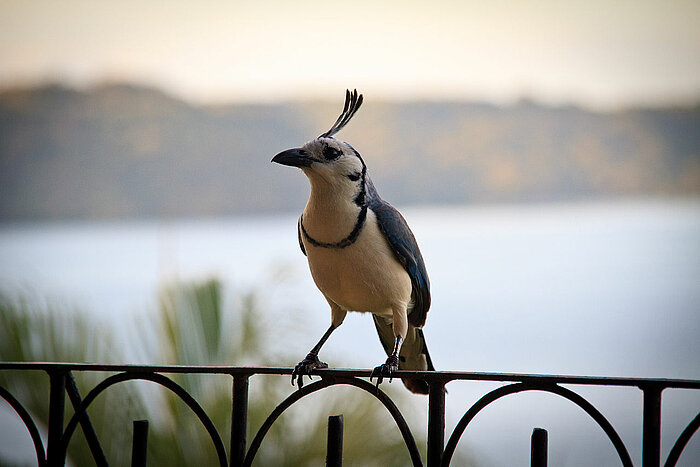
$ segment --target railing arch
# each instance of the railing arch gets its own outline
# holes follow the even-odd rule
[[[90,404],[106,389],[116,384],[132,380],[142,380],[154,382],[168,389],[179,397],[197,416],[212,439],[221,467],[228,467],[225,447],[218,431],[209,417],[199,404],[186,390],[169,378],[158,373],[130,373],[124,372],[106,378],[91,390],[76,410],[65,429],[59,445],[61,459],[64,460],[69,442],[81,418],[85,415]]]
[[[400,431],[408,449],[413,466],[423,466],[415,440],[407,423],[398,408],[386,394],[375,386],[366,381],[355,378],[322,378],[321,380],[309,384],[294,392],[275,408],[258,431],[250,446],[243,465],[247,467],[251,465],[265,436],[273,424],[282,413],[302,398],[322,389],[336,385],[348,385],[356,387],[369,393],[381,402],[394,419]]]
[[[564,397],[577,405],[593,418],[604,431],[613,444],[623,465],[627,467],[633,466],[630,456],[622,440],[610,423],[593,405],[580,395],[570,390],[554,384],[516,383],[498,388],[485,395],[467,410],[456,426],[448,442],[443,455],[442,466],[448,466],[457,445],[468,425],[481,410],[497,400],[509,395],[529,391],[540,391],[552,393]]]
[[[40,467],[46,466],[46,454],[40,433],[34,421],[29,413],[19,401],[8,391],[4,388],[0,386],[0,396],[13,408],[24,424],[28,431],[32,439],[37,458],[37,462]]]
[[[694,419],[688,424],[674,444],[668,456],[665,467],[674,467],[679,459],[682,452],[689,441],[695,433],[700,427],[700,412]]]

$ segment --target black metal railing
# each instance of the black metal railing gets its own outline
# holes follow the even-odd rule
[[[275,421],[286,409],[305,396],[333,385],[350,385],[367,392],[379,400],[394,419],[406,445],[413,465],[422,466],[423,462],[411,430],[394,402],[379,388],[364,379],[370,376],[371,370],[321,369],[314,372],[320,379],[294,391],[272,411],[248,445],[246,441],[249,379],[257,375],[291,375],[292,368],[196,366],[153,366],[23,362],[0,362],[0,370],[42,371],[48,374],[50,381],[48,431],[45,445],[33,417],[7,389],[0,387],[0,395],[16,412],[26,427],[33,441],[39,466],[61,466],[65,464],[66,452],[72,436],[79,425],[82,430],[97,465],[108,465],[97,435],[87,413],[87,408],[108,387],[128,380],[148,380],[167,388],[183,400],[195,414],[209,434],[222,467],[251,465],[266,434]],[[642,467],[656,467],[661,465],[661,412],[662,392],[667,389],[700,389],[700,380],[594,377],[457,372],[413,372],[401,371],[395,378],[422,378],[429,384],[426,464],[432,467],[449,465],[458,443],[469,423],[486,406],[507,395],[528,391],[542,391],[563,397],[583,409],[604,431],[613,445],[623,466],[633,466],[628,449],[608,419],[584,397],[562,385],[585,386],[636,387],[643,393]],[[164,374],[228,374],[232,379],[232,422],[228,455],[221,435],[199,403],[181,386]],[[466,411],[445,443],[445,385],[455,380],[500,382],[506,384],[487,393]],[[343,423],[342,416],[329,418],[327,465],[339,465],[342,461],[342,441]],[[132,466],[145,465],[148,424],[145,420],[134,421],[134,437],[132,449]],[[685,447],[700,425],[699,412],[685,428],[670,450],[664,465],[670,467],[675,465]],[[531,466],[547,466],[547,432],[537,427],[532,434]],[[73,379],[73,372],[112,372],[82,398]],[[64,412],[66,394],[74,409],[74,413],[67,421]]]

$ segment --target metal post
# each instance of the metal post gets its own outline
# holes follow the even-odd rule
[[[132,459],[131,464],[132,467],[146,467],[147,453],[147,446],[148,430],[149,424],[148,420],[135,420],[133,423]]]
[[[246,453],[247,412],[248,406],[249,375],[235,375],[233,379],[232,414],[230,460],[230,466],[242,466],[244,462]]]
[[[48,433],[47,462],[49,467],[56,467],[64,465],[65,453],[61,453],[61,438],[63,434],[64,424],[65,396],[65,373],[62,371],[49,371],[50,383]]]
[[[327,446],[326,465],[328,467],[342,467],[343,437],[343,414],[328,417],[328,431]]]
[[[660,435],[661,413],[661,394],[663,387],[656,385],[648,385],[643,387],[643,448],[642,463],[643,467],[660,467]]]
[[[444,447],[445,413],[445,390],[444,383],[440,381],[434,381],[429,384],[429,399],[428,422],[428,444],[427,463],[428,467],[435,467],[440,466]]]
[[[547,467],[548,461],[548,434],[546,430],[541,428],[534,428],[531,438],[531,467]]]

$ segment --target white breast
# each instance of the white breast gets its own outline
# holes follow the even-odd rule
[[[325,296],[345,310],[352,311],[370,312],[385,316],[391,316],[391,307],[407,307],[410,301],[412,288],[409,276],[395,257],[386,239],[378,227],[376,217],[370,209],[364,226],[357,240],[352,244],[342,249],[317,247],[303,238],[304,245],[307,255],[312,276],[317,286]],[[310,233],[313,228],[306,226]]]

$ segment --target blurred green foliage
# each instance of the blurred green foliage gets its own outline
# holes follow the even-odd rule
[[[279,357],[273,357],[264,345],[263,322],[255,292],[241,292],[229,301],[224,299],[222,284],[216,279],[193,283],[174,283],[160,288],[157,313],[140,316],[130,327],[137,330],[136,338],[126,346],[116,338],[116,331],[84,312],[68,311],[49,304],[23,298],[0,297],[0,359],[7,361],[45,361],[123,363],[129,358],[127,350],[141,352],[140,358],[151,363],[196,365],[279,365]],[[284,413],[268,433],[253,465],[306,466],[325,464],[327,416],[342,413],[345,419],[344,456],[346,465],[402,466],[410,463],[408,452],[391,417],[373,397],[351,387],[333,387],[303,399]],[[149,419],[148,465],[217,465],[215,449],[207,432],[189,408],[174,394],[150,382],[130,381],[113,386],[96,399],[89,409],[89,415],[111,465],[129,465],[131,451],[132,420]],[[231,419],[231,378],[218,375],[175,374],[167,375],[186,389],[207,412],[228,448]],[[40,372],[21,372],[3,371],[0,375],[0,383],[24,404],[42,430],[48,419],[48,376]],[[294,391],[286,377],[260,375],[251,379],[248,414],[249,441],[276,405]],[[401,409],[413,429],[418,446],[425,446],[425,399],[410,395],[398,386],[385,388]],[[67,451],[69,462],[76,466],[95,465],[82,433],[78,429]],[[76,371],[74,376],[83,397],[108,374]],[[72,408],[67,402],[66,417],[72,416]],[[468,465],[467,459],[459,458],[458,465]]]
[[[66,310],[57,306],[22,297],[13,300],[0,295],[0,360],[6,361],[71,362],[95,362],[114,363],[120,361],[118,348],[114,344],[113,336],[99,323],[86,313]],[[94,401],[89,411],[94,428],[101,436],[104,450],[109,459],[120,459],[118,464],[124,464],[123,446],[131,446],[131,430],[126,428],[146,410],[140,393],[132,387],[124,387],[117,390],[109,390]],[[49,378],[45,373],[37,371],[0,371],[0,385],[9,390],[28,410],[44,435],[47,424],[49,408]],[[80,466],[94,464],[82,431],[78,429],[69,447],[68,456],[73,465]],[[80,373],[73,374],[82,397],[107,375],[100,373]],[[72,406],[66,404],[66,417],[73,416]],[[0,465],[8,462],[0,458]]]

